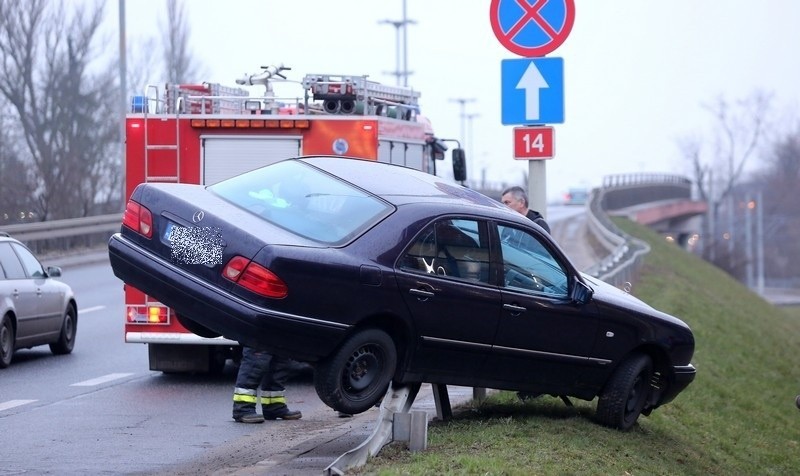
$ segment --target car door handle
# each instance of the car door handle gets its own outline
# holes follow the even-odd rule
[[[13,294],[12,292],[14,299],[15,297],[15,299],[19,297],[19,291],[16,289],[14,289]]]
[[[36,296],[41,296],[42,294],[42,290],[39,288],[37,288],[36,294],[38,295]]]
[[[504,304],[503,307],[505,309],[511,311],[512,314],[519,314],[526,311],[527,310],[525,307],[519,306],[515,304]]]
[[[427,299],[435,296],[434,292],[416,288],[411,288],[410,291],[411,294],[416,296],[422,300],[426,300]]]

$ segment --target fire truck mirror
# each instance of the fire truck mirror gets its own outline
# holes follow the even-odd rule
[[[466,162],[464,149],[457,148],[452,151],[453,174],[456,181],[465,181],[467,178]]]

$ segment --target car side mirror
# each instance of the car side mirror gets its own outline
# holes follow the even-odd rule
[[[593,295],[593,290],[587,285],[575,277],[574,285],[570,296],[573,302],[583,305],[589,302]]]
[[[56,266],[48,266],[47,269],[47,273],[48,277],[61,277],[62,273],[62,269],[60,267]]]
[[[467,172],[466,167],[465,154],[464,149],[458,148],[452,150],[452,159],[454,180],[459,181],[465,181],[467,178]]]

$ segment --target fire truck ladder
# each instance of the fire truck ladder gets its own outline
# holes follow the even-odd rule
[[[315,100],[323,100],[323,107],[326,112],[334,114],[371,114],[384,115],[388,113],[389,105],[405,112],[406,119],[410,119],[412,111],[417,112],[420,93],[410,88],[398,86],[387,86],[374,81],[369,81],[366,76],[314,74],[307,74],[302,81],[303,88],[311,91]],[[356,108],[359,103],[365,107],[360,111]]]
[[[158,87],[155,85],[147,85],[146,96],[148,103],[153,102],[154,106],[153,113],[148,113],[149,107],[144,108],[143,124],[144,128],[144,178],[145,182],[179,182],[180,172],[180,154],[179,113],[176,111],[175,120],[175,144],[154,144],[150,143],[149,130],[149,125],[151,121],[162,121],[167,120],[163,117],[159,117],[159,111],[166,110],[166,101],[158,95]],[[151,151],[174,151],[167,160],[174,160],[175,164],[175,175],[150,175],[150,164],[149,157]]]

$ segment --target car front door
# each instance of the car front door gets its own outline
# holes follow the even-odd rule
[[[1,297],[8,300],[15,313],[17,322],[16,337],[17,342],[24,341],[32,336],[36,312],[36,287],[32,280],[28,278],[22,265],[10,242],[1,242],[0,247],[0,266],[2,266],[5,278],[0,284]]]
[[[413,318],[416,334],[416,342],[412,368],[427,375],[436,374],[461,376],[462,382],[475,376],[484,363],[490,349],[500,316],[500,290],[490,282],[488,223],[470,218],[444,218],[428,226],[414,241],[399,260],[396,273],[400,290]]]
[[[32,305],[32,314],[30,318],[30,336],[40,342],[48,336],[60,331],[63,317],[63,310],[61,305],[63,298],[59,289],[53,285],[52,279],[47,277],[42,265],[28,249],[16,243],[12,243],[12,247],[18,256],[27,277],[26,287],[31,287],[33,294]]]
[[[488,366],[494,369],[498,379],[510,382],[522,381],[549,389],[567,389],[580,382],[583,373],[598,365],[589,358],[596,336],[597,320],[590,307],[575,304],[569,297],[570,267],[560,261],[554,249],[547,245],[549,239],[532,231],[501,224],[497,229],[500,240],[503,282],[501,294],[502,313]]]

